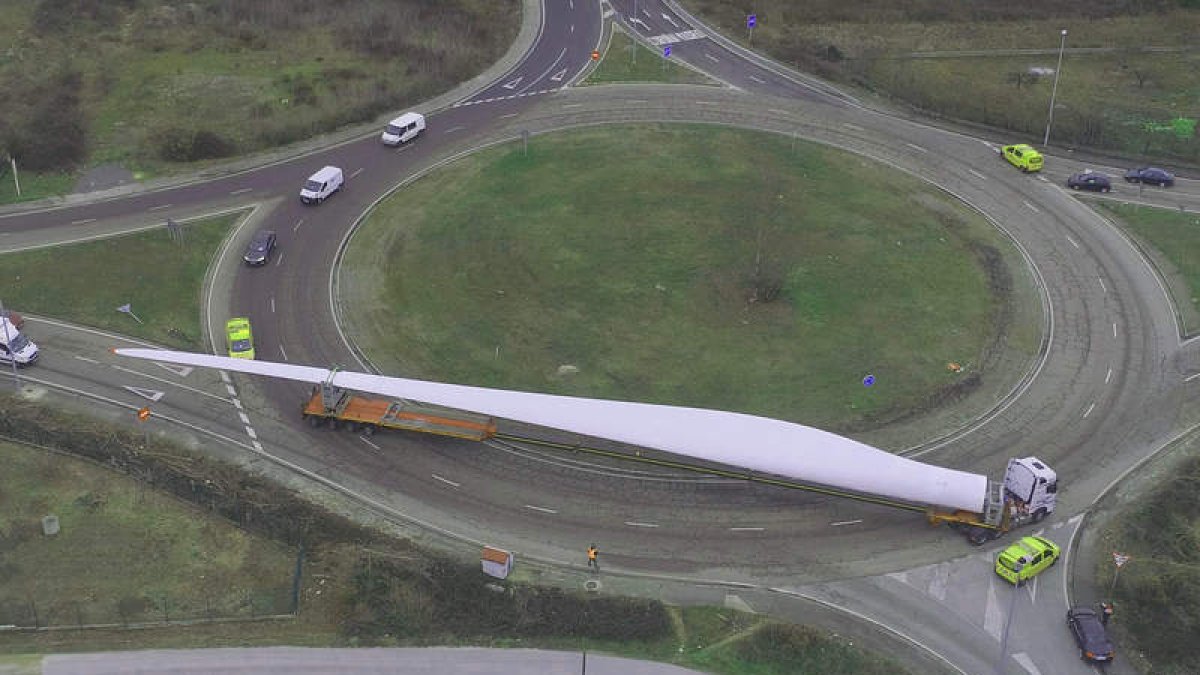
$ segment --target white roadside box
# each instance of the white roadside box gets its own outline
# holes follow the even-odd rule
[[[512,553],[507,551],[489,546],[484,546],[481,558],[483,572],[491,577],[499,579],[506,579],[512,571],[514,561]]]
[[[381,142],[386,145],[397,146],[412,140],[425,130],[426,124],[424,116],[414,112],[407,112],[391,121],[381,135]]]
[[[301,201],[306,204],[321,203],[328,197],[342,188],[344,181],[343,173],[340,168],[332,166],[325,166],[307,180],[300,192]]]

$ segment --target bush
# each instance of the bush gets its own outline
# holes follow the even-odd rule
[[[829,672],[851,672],[861,675],[891,675],[898,672],[896,664],[856,649],[849,642],[843,642],[826,632],[807,626],[776,623],[768,623],[755,630],[752,634],[736,643],[736,651],[743,660],[775,667],[772,672],[818,675]]]
[[[11,95],[6,103],[0,103],[0,117],[7,119],[0,129],[0,142],[24,169],[32,171],[57,171],[71,169],[86,156],[86,130],[84,126],[79,94],[82,87],[82,73],[72,68],[63,68],[43,80],[23,80],[11,79],[0,84]]]
[[[170,127],[160,131],[156,135],[155,145],[159,158],[169,161],[186,162],[224,157],[233,154],[236,149],[233,143],[216,133],[208,130],[192,130],[175,127]]]

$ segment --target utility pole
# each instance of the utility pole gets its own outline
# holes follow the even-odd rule
[[[1063,54],[1065,47],[1065,41],[1068,31],[1062,28],[1058,63],[1055,72],[1055,76],[1052,90],[1052,94],[1043,144],[1043,148],[1048,147],[1048,142],[1054,113],[1056,93],[1062,64]]]

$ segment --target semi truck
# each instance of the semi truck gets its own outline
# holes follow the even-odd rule
[[[1055,510],[1057,494],[1057,477],[1055,471],[1035,457],[1009,459],[1002,482],[987,481],[987,492],[982,497],[980,511],[960,509],[950,510],[932,506],[926,511],[930,524],[946,523],[962,531],[971,543],[979,545],[996,538],[1013,528],[1029,522],[1038,522]]]
[[[487,440],[496,434],[495,421],[488,416],[425,405],[401,399],[394,400],[359,395],[325,382],[312,388],[311,395],[302,408],[303,418],[315,427],[327,425],[334,428],[345,428],[370,436],[380,429],[396,429],[436,434],[477,441]]]

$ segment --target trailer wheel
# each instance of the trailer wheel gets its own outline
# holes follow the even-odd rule
[[[363,435],[368,436],[373,436],[376,431],[376,426],[372,424],[364,424],[362,430]]]
[[[345,423],[346,429],[353,433],[357,433],[360,427],[359,423],[353,421],[349,421]]]
[[[1040,508],[1034,512],[1032,519],[1035,523],[1040,521],[1044,519],[1047,514],[1046,509]]]
[[[335,418],[330,418],[329,425],[330,429],[336,431],[341,429],[342,427],[341,421]]]
[[[318,428],[322,425],[323,419],[317,416],[313,415],[306,415],[306,418],[309,424],[312,428]]]

